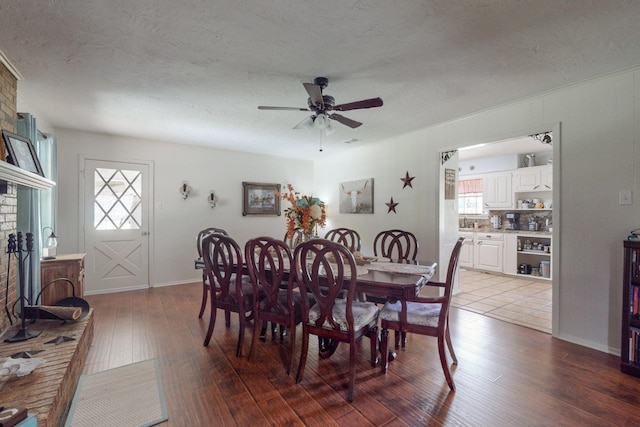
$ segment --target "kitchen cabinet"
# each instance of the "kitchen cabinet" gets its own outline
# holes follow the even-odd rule
[[[483,202],[485,208],[513,208],[512,174],[509,170],[508,172],[500,172],[485,174],[483,176]]]
[[[474,267],[474,233],[466,233],[462,232],[459,233],[460,237],[465,237],[465,242],[461,249],[458,262],[461,267],[472,268]]]
[[[549,191],[553,189],[553,169],[552,165],[541,166],[540,172],[541,174],[541,179],[540,184],[544,191]]]
[[[513,173],[513,181],[512,186],[514,192],[552,191],[552,165],[545,165],[543,166],[539,166],[516,169]]]
[[[551,250],[552,240],[551,235],[542,233],[520,231],[516,232],[459,232],[460,236],[466,239],[460,253],[459,264],[462,267],[514,275],[523,275],[518,271],[521,265],[526,263],[532,270],[535,266],[538,271],[538,276],[529,276],[545,280],[552,280]],[[545,264],[544,269],[548,271],[548,277],[543,275],[541,264]],[[530,271],[526,274],[531,275]]]
[[[86,254],[82,253],[74,254],[59,255],[54,259],[41,260],[41,286],[44,287],[56,279],[63,278],[69,279],[73,283],[76,297],[84,297],[84,259]],[[42,291],[41,300],[41,305],[52,305],[65,298],[73,296],[73,292],[70,285],[65,281],[59,281],[47,287]]]
[[[475,233],[474,264],[474,268],[490,271],[501,272],[503,271],[503,256],[504,234],[500,233]]]
[[[518,259],[517,246],[518,234],[505,234],[504,247],[504,257],[503,272],[509,274],[517,274],[518,270]]]

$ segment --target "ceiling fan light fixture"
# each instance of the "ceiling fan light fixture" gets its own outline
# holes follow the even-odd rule
[[[327,129],[330,125],[328,117],[323,113],[319,114],[318,114],[314,121],[314,124],[317,128],[322,129]]]
[[[294,129],[304,129],[309,133],[313,130],[314,126],[314,116],[309,116],[295,126],[294,125]]]
[[[327,124],[325,129],[324,130],[326,135],[328,136],[334,133],[335,129],[331,124],[331,122],[328,118],[327,120]]]

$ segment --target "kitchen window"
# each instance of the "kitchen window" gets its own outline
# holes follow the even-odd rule
[[[483,181],[480,177],[479,179],[473,179],[459,180],[458,191],[458,213],[461,215],[479,215],[483,213]]]

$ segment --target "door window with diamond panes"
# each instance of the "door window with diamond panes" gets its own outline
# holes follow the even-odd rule
[[[94,230],[121,230],[128,229],[133,230],[142,228],[142,199],[141,195],[142,183],[142,175],[140,171],[119,169],[95,168],[94,175],[95,192],[94,197]]]

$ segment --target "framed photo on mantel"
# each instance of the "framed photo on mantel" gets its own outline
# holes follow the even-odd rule
[[[264,216],[278,216],[281,214],[280,209],[280,199],[278,195],[280,190],[280,184],[259,183],[247,182],[243,182],[243,216],[259,215]]]
[[[44,177],[44,174],[35,149],[29,138],[28,138],[15,134],[3,129],[2,132],[2,136],[7,153],[7,162],[27,171],[31,172]]]

